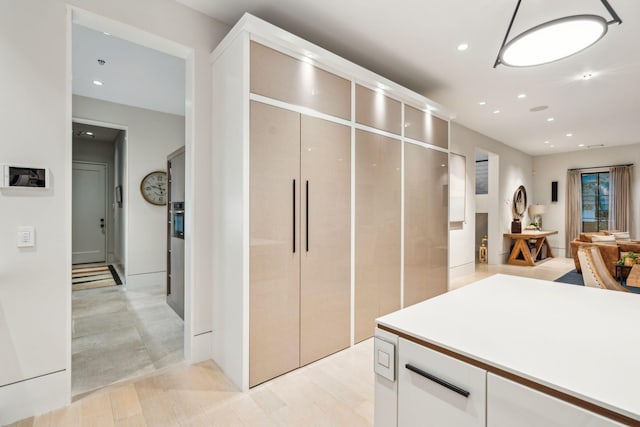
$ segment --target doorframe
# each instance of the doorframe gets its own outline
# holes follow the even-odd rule
[[[75,164],[100,165],[105,167],[105,215],[107,226],[110,222],[111,216],[109,212],[109,193],[108,195],[109,187],[109,167],[108,163],[100,162],[72,160],[72,171],[74,163]],[[104,244],[105,263],[109,265],[109,253],[108,251],[110,239],[109,238],[109,229],[106,230]],[[71,196],[72,204],[73,202],[73,193]],[[72,218],[72,228],[73,226],[73,216]],[[72,257],[73,255],[73,245],[72,247]],[[73,184],[73,177],[72,179],[72,186]],[[72,240],[73,243],[73,237]]]
[[[71,195],[72,149],[72,99],[73,95],[72,82],[72,29],[74,23],[99,31],[107,32],[116,37],[181,58],[185,61],[185,187],[185,205],[193,207],[195,174],[194,143],[196,110],[195,105],[195,49],[174,41],[145,31],[137,27],[99,15],[81,8],[67,4],[66,9],[66,89],[65,116],[66,140],[65,147],[66,161],[66,193]],[[194,346],[192,300],[192,279],[194,275],[194,264],[192,254],[196,254],[192,237],[193,209],[189,209],[185,214],[185,274],[184,281],[185,291],[184,324],[183,335],[184,339],[183,358],[189,364],[192,360]],[[71,286],[68,286],[67,295],[67,353],[66,357],[67,383],[67,404],[71,402],[72,317]],[[67,212],[65,220],[68,252],[67,257],[67,282],[71,284],[71,196],[67,201]],[[129,270],[127,249],[128,245],[128,234],[125,230],[125,270]],[[128,139],[126,143],[125,183],[128,183]],[[123,199],[128,203],[128,192],[123,188]],[[124,218],[128,218],[127,210]],[[127,222],[125,229],[129,227]]]

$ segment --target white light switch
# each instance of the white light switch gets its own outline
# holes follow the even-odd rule
[[[379,364],[386,368],[389,368],[389,364],[390,356],[388,353],[381,350],[378,350],[378,364]]]
[[[386,341],[378,337],[375,337],[374,344],[374,371],[381,376],[391,381],[395,381],[395,348],[394,344]]]
[[[35,231],[34,227],[30,226],[22,226],[18,227],[17,234],[17,247],[21,248],[28,247],[35,247]]]

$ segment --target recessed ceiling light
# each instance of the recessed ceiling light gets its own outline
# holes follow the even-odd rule
[[[550,141],[546,140],[548,141],[544,141],[544,144],[549,144]]]
[[[500,110],[495,110],[494,109],[493,114],[499,114],[500,112]]]
[[[94,135],[93,132],[89,131],[86,131],[85,134],[89,136],[93,136]]]
[[[518,99],[522,99],[526,98],[527,95],[523,93],[518,95],[517,96]]]
[[[550,145],[550,148],[554,148],[555,146],[554,145]]]
[[[98,80],[93,80],[93,84],[97,86],[102,86],[103,84],[103,82]]]
[[[593,77],[593,73],[592,72],[588,72],[582,75],[582,77],[583,80],[588,80],[592,78]]]
[[[566,135],[567,137],[571,137],[574,135],[571,133],[567,133]]]
[[[546,121],[551,122],[555,120],[553,117],[550,117],[546,119],[548,120]]]
[[[578,147],[583,147],[586,145],[584,144],[578,144]]]
[[[467,43],[462,43],[458,45],[457,48],[458,51],[463,51],[467,50],[469,46],[468,45]]]
[[[111,36],[111,33],[107,32],[103,32],[103,34],[107,36]]]
[[[487,104],[487,102],[485,101],[481,101],[477,103],[482,106],[483,106]]]

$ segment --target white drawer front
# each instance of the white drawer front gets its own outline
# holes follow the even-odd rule
[[[487,427],[572,427],[576,426],[585,427],[611,427],[624,425],[566,402],[493,374],[489,373],[487,380],[488,403],[487,410]]]
[[[401,338],[399,342],[398,385],[398,427],[422,426],[447,427],[485,426],[486,414],[486,371],[422,346]],[[459,390],[455,391],[436,381],[444,382]],[[423,372],[417,373],[407,368],[407,364]],[[463,391],[470,393],[467,397],[462,395]],[[424,374],[431,375],[432,379],[425,378]]]

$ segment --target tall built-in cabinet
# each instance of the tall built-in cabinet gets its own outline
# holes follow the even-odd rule
[[[376,317],[447,291],[448,122],[427,111],[435,103],[250,15],[245,15],[212,54],[214,114],[212,118],[214,199],[214,290],[213,359],[240,388],[244,390],[373,336]]]

